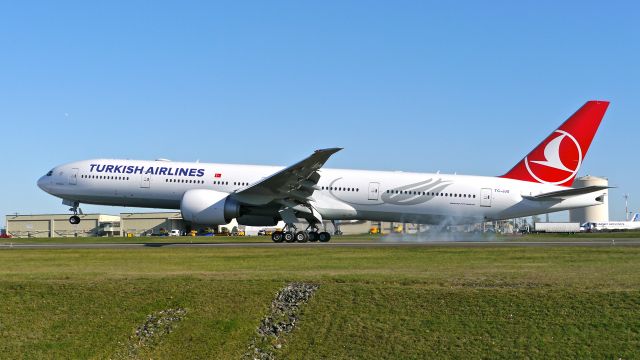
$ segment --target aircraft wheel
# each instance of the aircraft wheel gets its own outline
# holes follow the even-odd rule
[[[298,242],[303,243],[308,241],[309,239],[308,235],[307,233],[303,231],[300,231],[295,234],[295,240]]]
[[[69,218],[69,222],[74,225],[79,224],[81,221],[80,217],[76,215],[74,215]]]
[[[310,232],[308,233],[308,237],[310,242],[314,242],[318,241],[318,233],[314,231],[315,232]]]
[[[318,236],[318,240],[321,242],[326,242],[330,241],[331,237],[331,235],[327,232],[320,232]]]
[[[288,243],[291,243],[295,241],[295,236],[293,232],[285,232],[283,235],[284,241]]]
[[[271,236],[272,237],[272,241],[276,243],[281,243],[283,240],[283,233],[279,231],[275,231],[277,232],[273,232]]]

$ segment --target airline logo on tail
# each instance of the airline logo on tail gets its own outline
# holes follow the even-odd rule
[[[583,106],[506,174],[501,177],[525,181],[564,186],[571,186],[575,178],[608,106],[609,102],[605,101],[589,101]]]
[[[562,130],[556,130],[553,135],[546,140],[546,145],[543,143],[525,158],[525,162],[526,168],[530,175],[540,183],[555,184],[561,184],[567,182],[575,176],[582,162],[582,151],[578,142],[572,134]],[[575,159],[572,164],[564,164],[562,160],[563,159]],[[542,145],[544,145],[543,155],[538,153]],[[542,160],[530,160],[532,159],[544,159]],[[555,137],[552,137],[556,134],[560,134]]]

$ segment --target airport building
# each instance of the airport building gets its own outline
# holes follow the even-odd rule
[[[163,212],[159,213],[123,213],[119,215],[89,214],[78,215],[81,219],[80,224],[69,224],[69,214],[6,215],[6,233],[17,238],[42,237],[82,237],[105,236],[148,236],[176,229],[183,230],[185,227],[179,212]]]
[[[179,230],[182,234],[191,227],[183,221],[180,212],[149,212],[145,213],[122,213],[118,215],[92,214],[79,215],[82,221],[78,224],[69,224],[69,214],[49,214],[27,215],[14,214],[6,216],[6,233],[15,238],[29,238],[38,237],[43,238],[74,237],[117,236],[147,236],[158,235],[173,230]],[[387,234],[394,233],[413,233],[426,230],[429,226],[405,223],[374,222],[368,221],[348,221],[336,222],[336,228],[331,221],[325,221],[322,226],[323,230],[328,231],[333,234],[337,230],[346,235],[354,234],[379,233]],[[215,229],[219,233],[225,230],[232,233],[235,229],[243,231],[247,230],[247,235],[253,235],[258,232],[248,231],[250,227],[239,226],[235,220],[229,224],[223,225]],[[295,224],[300,230],[308,227],[306,223]]]
[[[69,214],[51,214],[29,215],[6,215],[6,234],[19,238],[44,237],[78,237],[101,236],[114,236],[114,224],[119,223],[120,217],[118,216],[97,214],[88,214],[80,215],[82,222],[79,224],[73,225],[69,223]]]

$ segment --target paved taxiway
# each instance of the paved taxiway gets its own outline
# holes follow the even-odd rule
[[[399,246],[440,247],[444,246],[451,247],[547,247],[570,246],[595,247],[612,246],[640,246],[640,239],[601,239],[589,241],[582,241],[576,240],[568,241],[463,241],[397,242],[341,242],[319,243],[284,243],[258,242],[190,243],[186,242],[164,243],[55,243],[22,244],[18,243],[0,243],[0,249],[106,249],[158,247],[189,247],[193,248],[238,247],[255,248],[278,247],[351,247],[355,248],[362,247],[394,247]]]

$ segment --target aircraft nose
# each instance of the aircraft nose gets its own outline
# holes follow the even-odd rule
[[[47,188],[48,182],[45,175],[43,176],[38,179],[37,184],[39,188],[46,192],[48,192],[48,186]]]

